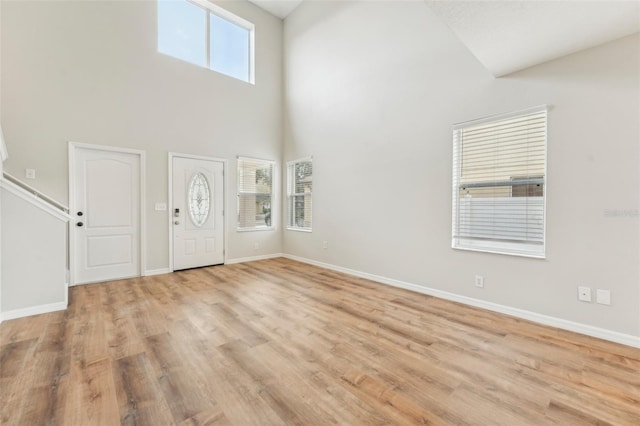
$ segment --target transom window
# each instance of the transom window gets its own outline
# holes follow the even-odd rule
[[[454,126],[453,135],[454,148],[453,165],[453,217],[452,246],[456,248],[539,257],[545,256],[545,226],[547,111],[546,106],[474,121]]]
[[[243,231],[262,230],[273,229],[273,221],[272,214],[273,202],[272,195],[274,162],[272,161],[242,157],[238,157],[238,216],[237,229]]]
[[[247,21],[205,0],[158,0],[158,51],[191,63],[204,67],[249,83],[254,83],[254,25]]]
[[[312,198],[313,176],[313,167],[311,158],[304,158],[288,162],[287,167],[288,222],[286,227],[291,230],[312,231]]]

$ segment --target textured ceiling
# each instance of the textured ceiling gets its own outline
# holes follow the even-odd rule
[[[572,53],[608,42],[640,31],[640,2],[634,1],[438,1],[426,0],[427,5],[442,19],[477,58],[494,76],[498,77]]]

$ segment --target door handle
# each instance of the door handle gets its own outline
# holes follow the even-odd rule
[[[81,217],[82,215],[83,217],[83,212],[82,211],[78,211],[77,214],[77,216]]]
[[[180,217],[180,210],[179,208],[175,208],[174,212],[174,216],[177,218]]]
[[[77,221],[76,226],[81,227],[84,225],[83,222],[78,222]]]
[[[176,220],[175,222],[174,220],[174,224],[176,225],[179,225],[180,223],[180,222]]]

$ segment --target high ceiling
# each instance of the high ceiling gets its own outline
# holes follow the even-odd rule
[[[303,0],[248,0],[253,3],[274,15],[282,19],[286,18]]]
[[[441,18],[476,57],[494,76],[498,77],[569,54],[605,43],[640,31],[640,2],[634,1],[455,1],[436,1],[426,0],[427,5]]]
[[[499,77],[569,54],[614,40],[640,31],[640,1],[632,0],[498,0],[492,1],[422,0],[456,35],[469,50],[494,76]],[[284,19],[304,0],[248,0],[280,18]],[[396,0],[379,0],[384,1],[400,1]]]

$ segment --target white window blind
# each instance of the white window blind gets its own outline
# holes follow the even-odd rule
[[[238,183],[238,204],[237,209],[238,213],[237,230],[253,230],[272,229],[272,199],[273,177],[274,162],[272,161],[238,157],[237,181]]]
[[[545,219],[547,112],[547,106],[460,124],[454,126],[453,135],[454,148],[453,163],[453,215],[452,246],[458,248],[537,257],[543,257],[545,252]]]
[[[313,169],[311,157],[287,162],[287,179],[288,211],[288,229],[308,231],[312,231],[312,199]]]

